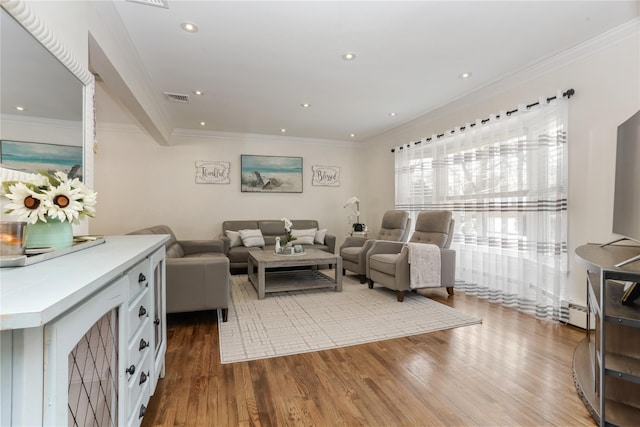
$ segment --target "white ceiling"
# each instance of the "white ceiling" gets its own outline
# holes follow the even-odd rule
[[[581,43],[640,15],[640,1],[277,1],[202,1],[168,0],[168,9],[119,0],[116,8],[147,71],[151,87],[159,94],[166,92],[190,95],[190,104],[183,104],[162,100],[169,129],[195,129],[208,131],[278,135],[284,127],[288,136],[341,140],[361,140],[379,134],[471,92]],[[188,34],[179,25],[185,21],[196,23],[200,31]],[[345,52],[355,52],[357,59],[348,63],[341,58]],[[472,72],[471,79],[458,78],[462,72]],[[205,96],[195,96],[192,90],[204,90]],[[301,107],[302,102],[311,104],[310,109]]]

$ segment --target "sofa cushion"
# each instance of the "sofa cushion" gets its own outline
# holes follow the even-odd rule
[[[292,229],[291,232],[292,237],[295,237],[294,244],[313,245],[317,228],[312,228],[310,229],[302,229],[304,230],[296,229]]]
[[[259,220],[258,223],[258,227],[262,232],[264,236],[274,236],[283,235],[287,232],[284,227],[284,222],[280,220]]]
[[[386,274],[391,276],[395,276],[395,266],[400,254],[374,254],[369,257],[369,264],[370,268],[375,270]]]
[[[437,245],[441,248],[446,247],[450,231],[452,219],[452,215],[451,211],[428,211],[420,214],[416,220],[415,230],[410,239],[411,243],[429,243]]]
[[[277,236],[273,236],[265,235],[263,234],[264,239],[265,241],[265,245],[275,245],[276,237],[280,237],[281,242],[285,240],[286,239],[286,235],[285,234]]]
[[[215,258],[224,259],[228,258],[223,254],[221,253],[217,253],[206,252],[202,253],[198,253],[189,255],[185,255],[184,258],[192,258],[190,259],[199,258]]]
[[[292,229],[299,229],[297,230],[314,228],[318,229],[319,228],[318,221],[316,220],[292,220]]]
[[[341,249],[340,254],[343,259],[343,260],[350,261],[354,263],[358,263],[359,259],[359,256],[362,250],[362,247],[347,247]]]
[[[245,247],[261,247],[265,246],[265,241],[262,234],[261,230],[257,229],[245,229],[239,231],[242,242]]]
[[[248,254],[250,250],[261,250],[258,248],[250,248],[242,246],[232,248],[228,251],[227,256],[229,259],[230,263],[242,263],[247,264]]]
[[[225,233],[228,238],[229,238],[230,242],[229,246],[232,247],[241,246],[243,243],[239,231],[227,230],[226,229]]]
[[[314,243],[322,245],[324,245],[325,241],[325,238],[328,231],[328,229],[321,229],[316,231],[314,239]]]

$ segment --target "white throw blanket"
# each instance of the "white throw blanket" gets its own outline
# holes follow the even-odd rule
[[[410,287],[413,289],[428,287],[441,287],[441,262],[440,249],[437,245],[420,243],[407,243],[408,253],[408,261],[410,265]]]

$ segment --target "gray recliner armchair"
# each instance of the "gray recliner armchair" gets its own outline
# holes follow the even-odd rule
[[[369,288],[373,288],[374,282],[390,289],[396,290],[398,302],[402,302],[406,291],[412,291],[408,247],[401,242],[375,241],[368,253],[366,264],[366,272]],[[453,236],[454,222],[451,211],[426,211],[420,213],[416,220],[415,230],[408,242],[415,243],[428,243],[437,245],[440,249],[440,287],[446,287],[449,295],[453,295],[453,288],[455,281],[455,266],[456,256],[455,251],[449,249]]]
[[[224,243],[220,240],[177,240],[170,227],[163,225],[158,225],[128,233],[133,235],[138,234],[167,234],[171,238],[165,243],[166,253],[166,309],[167,313],[189,312],[221,309],[223,322],[227,322],[230,299],[230,286],[231,280],[229,264],[229,260],[224,253]]]
[[[368,252],[375,240],[381,240],[402,242],[406,242],[409,234],[411,220],[407,211],[397,210],[389,210],[384,213],[380,230],[375,239],[366,239],[362,237],[356,236],[347,237],[341,247],[339,252],[343,262],[343,275],[349,270],[360,276],[360,283],[366,283],[366,257]]]

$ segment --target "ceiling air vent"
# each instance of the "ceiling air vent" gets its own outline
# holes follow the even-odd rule
[[[167,8],[168,10],[168,5],[167,0],[127,0],[127,1],[156,7]]]
[[[189,95],[172,93],[165,92],[164,94],[167,98],[169,101],[188,104],[189,102]]]

